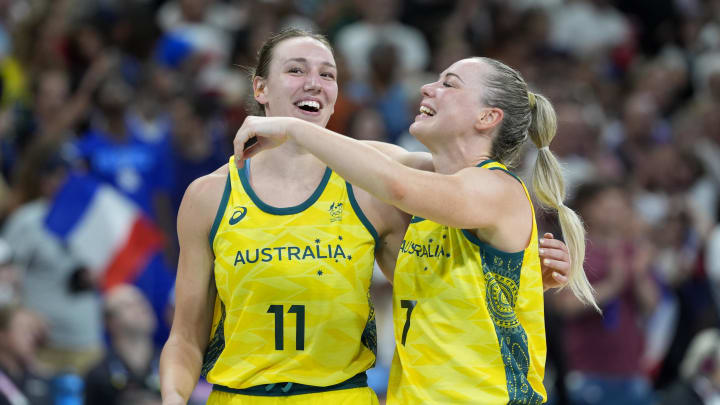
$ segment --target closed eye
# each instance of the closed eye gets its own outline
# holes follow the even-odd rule
[[[444,87],[454,87],[450,82],[446,81],[445,81],[442,83]]]

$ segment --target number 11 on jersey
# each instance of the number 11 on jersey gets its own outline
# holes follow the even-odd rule
[[[284,305],[270,305],[267,312],[275,315],[275,350],[284,350]],[[296,350],[304,350],[305,326],[305,305],[291,305],[287,313],[296,313]]]

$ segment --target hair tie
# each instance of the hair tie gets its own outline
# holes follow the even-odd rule
[[[536,106],[536,97],[534,93],[529,91],[528,92],[528,98],[530,109],[533,110]]]
[[[544,146],[537,149],[540,151],[545,150],[550,151],[550,150],[549,146]]]

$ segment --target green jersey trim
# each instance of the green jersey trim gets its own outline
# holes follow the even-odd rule
[[[482,241],[470,230],[466,229],[462,229],[463,235],[472,243],[480,247],[480,249],[484,250],[493,254],[494,256],[505,257],[509,259],[513,259],[522,258],[525,253],[525,249],[517,252],[506,252],[496,248],[487,243]]]
[[[304,202],[298,205],[291,207],[285,207],[281,208],[272,206],[263,202],[251,187],[248,174],[249,174],[250,161],[249,159],[245,161],[244,169],[238,168],[239,176],[243,187],[247,194],[256,206],[261,210],[267,213],[275,215],[288,215],[297,214],[305,210],[314,204],[322,194],[330,178],[332,172],[330,168],[326,168],[325,172],[321,181],[312,195]]]
[[[228,172],[228,175],[224,191],[221,200],[220,204],[217,211],[215,219],[210,231],[209,236],[209,243],[211,248],[212,248],[215,236],[219,227],[225,212],[230,195],[231,189],[231,184],[230,175]]]
[[[483,167],[487,164],[494,162],[498,162],[496,160],[492,159],[487,159],[477,164],[476,167]]]
[[[516,180],[522,184],[522,180],[516,175],[508,170],[504,169],[500,167],[494,167],[489,169],[490,170],[500,170],[510,175],[516,179]]]
[[[493,168],[489,168],[489,170],[500,170],[505,172],[513,177],[522,184],[522,181],[517,175],[510,171],[501,167],[491,167]],[[478,167],[483,167],[488,164],[493,162],[498,163],[497,161],[492,159],[488,159],[475,166]]]
[[[212,370],[217,360],[225,349],[225,342],[224,325],[226,317],[226,312],[224,302],[220,299],[221,307],[221,316],[217,327],[214,334],[208,343],[204,356],[201,370],[201,374],[203,377],[207,377],[208,373]]]
[[[379,240],[379,236],[376,230],[372,224],[368,219],[360,207],[356,199],[354,194],[353,187],[350,183],[346,181],[346,186],[351,206],[355,212],[356,215],[361,222],[371,235],[377,245]]]
[[[277,383],[255,386],[243,389],[239,389],[218,385],[213,385],[213,390],[235,394],[251,396],[269,396],[273,397],[288,396],[331,391],[367,387],[367,376],[365,372],[362,372],[340,383],[324,387],[320,386],[314,386],[290,382]]]

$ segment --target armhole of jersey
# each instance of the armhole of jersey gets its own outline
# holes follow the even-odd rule
[[[523,257],[525,253],[525,250],[514,252],[508,252],[498,249],[487,243],[480,240],[474,233],[467,229],[461,229],[463,235],[472,243],[476,245],[483,251],[490,253],[494,256],[504,257],[514,259]]]
[[[356,214],[364,226],[372,236],[377,246],[379,239],[378,233],[372,224],[368,219],[360,207],[354,195],[353,187],[350,183],[346,181],[346,186],[348,194],[349,199],[352,207]]]
[[[228,174],[227,180],[220,204],[218,208],[216,216],[213,224],[209,234],[209,243],[212,250],[214,239],[226,209],[227,203],[229,199],[231,188],[230,174]]]

